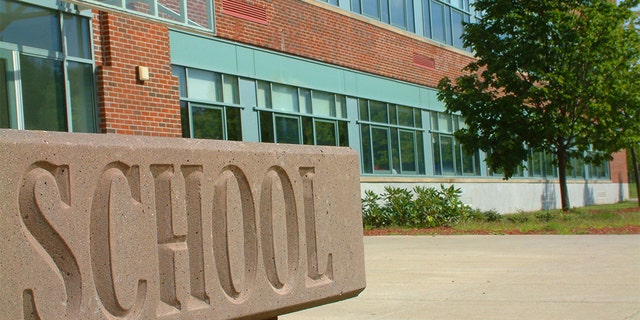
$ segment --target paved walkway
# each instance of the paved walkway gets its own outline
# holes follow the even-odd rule
[[[640,319],[640,235],[617,236],[603,235],[567,236],[545,235],[540,236],[409,236],[365,237],[367,289],[356,298],[280,317],[279,320],[350,320],[365,319],[369,320],[482,319],[599,319]]]

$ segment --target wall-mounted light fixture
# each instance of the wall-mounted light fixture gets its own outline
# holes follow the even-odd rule
[[[150,78],[149,72],[149,68],[147,67],[141,66],[137,66],[137,73],[138,81],[145,82],[143,81],[148,81]]]

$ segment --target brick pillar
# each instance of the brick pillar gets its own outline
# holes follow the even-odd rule
[[[171,73],[171,66],[168,28],[162,25],[120,14],[95,11],[93,19],[99,113],[100,117],[100,128],[102,132],[135,135],[181,137],[181,130],[178,81]],[[137,80],[137,66],[148,67],[150,79],[146,81]]]

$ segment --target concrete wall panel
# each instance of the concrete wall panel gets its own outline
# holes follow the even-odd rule
[[[109,135],[97,135],[0,130],[1,191],[0,212],[0,287],[0,314],[7,319],[222,319],[242,318],[268,319],[280,314],[355,296],[365,287],[358,161],[357,154],[348,148],[317,147]]]

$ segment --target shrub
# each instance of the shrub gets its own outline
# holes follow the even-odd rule
[[[461,191],[453,186],[447,187],[441,186],[440,189],[417,186],[411,191],[403,188],[385,187],[384,193],[378,195],[371,191],[365,191],[365,196],[362,200],[363,212],[363,222],[365,226],[373,228],[395,226],[416,228],[450,226],[467,219],[471,216],[472,209],[460,200]]]
[[[494,209],[485,211],[482,211],[478,209],[476,209],[471,212],[470,220],[476,221],[479,222],[497,222],[502,220],[503,216],[495,210]]]

